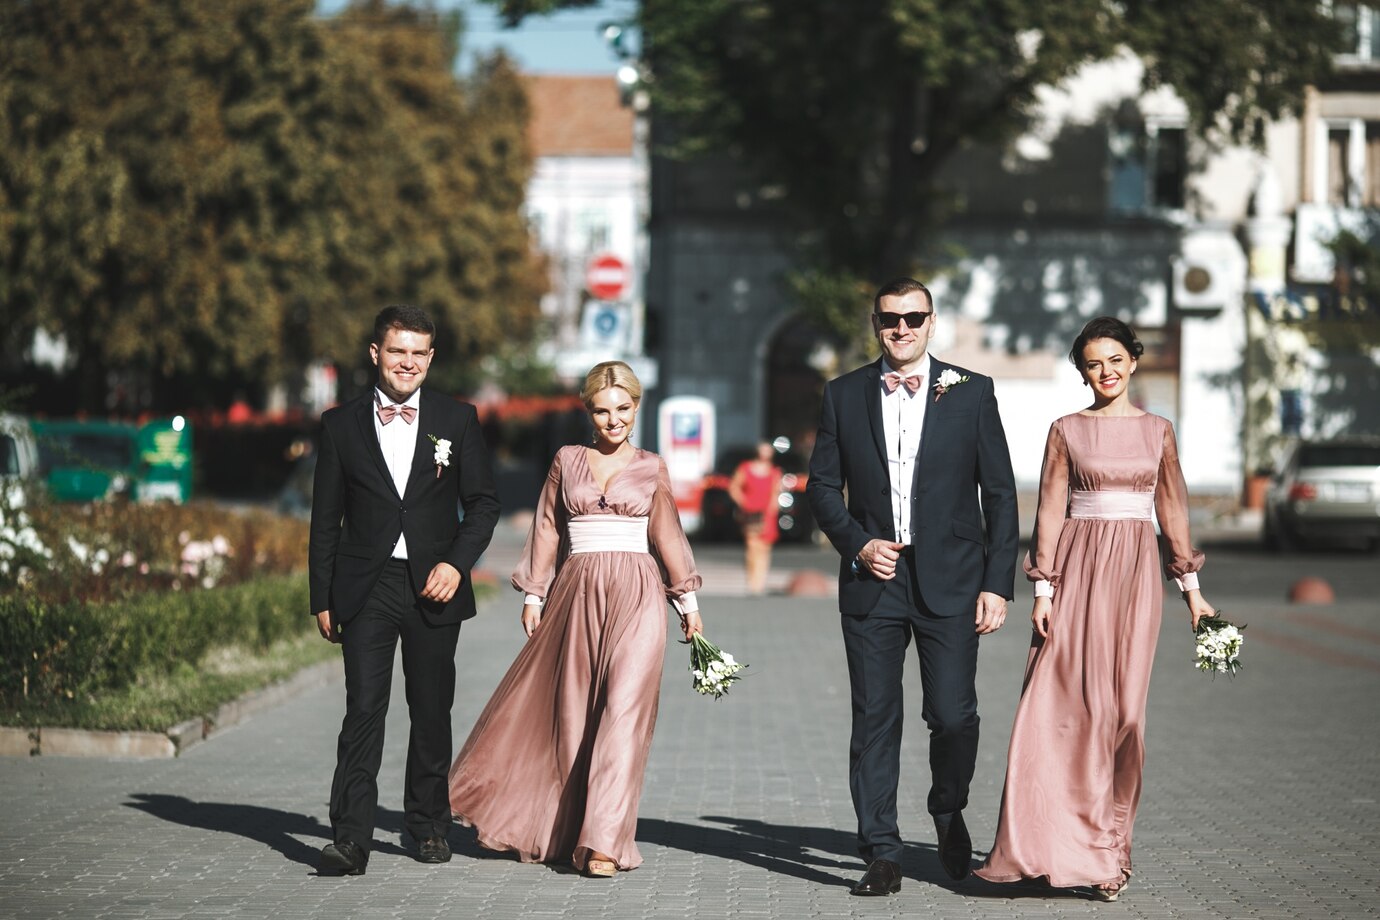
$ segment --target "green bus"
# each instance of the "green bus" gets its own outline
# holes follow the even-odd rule
[[[67,420],[34,421],[32,425],[39,452],[39,471],[50,495],[56,500],[79,502],[124,498],[139,501],[169,500],[179,504],[190,499],[192,483],[192,442],[190,425],[182,416],[160,419],[140,424],[107,421]]]

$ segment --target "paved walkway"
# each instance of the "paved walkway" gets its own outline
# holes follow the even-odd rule
[[[1213,596],[1226,610],[1249,610],[1248,669],[1234,680],[1207,678],[1190,670],[1191,644],[1177,600],[1166,616],[1149,708],[1149,761],[1136,841],[1134,885],[1118,904],[1100,904],[1069,893],[949,882],[939,869],[924,805],[928,770],[915,665],[907,682],[911,714],[901,793],[906,879],[899,897],[851,899],[845,887],[859,875],[846,777],[847,679],[833,601],[712,597],[704,610],[711,637],[753,665],[730,697],[717,703],[691,694],[683,646],[671,645],[638,833],[646,864],[613,880],[587,880],[557,868],[527,865],[479,851],[466,828],[452,831],[456,860],[439,867],[418,865],[400,847],[405,714],[398,684],[382,774],[378,842],[366,877],[318,878],[314,858],[328,837],[326,800],[343,701],[340,684],[313,691],[199,745],[177,760],[148,762],[58,758],[0,758],[0,916],[34,918],[556,918],[997,918],[1038,917],[1347,918],[1380,916],[1380,800],[1376,780],[1380,757],[1375,711],[1380,688],[1380,623],[1373,600],[1307,609]],[[1026,631],[1018,620],[984,643],[979,673],[984,735],[968,819],[979,850],[992,840],[1008,734],[1024,663]],[[458,745],[521,642],[513,598],[505,595],[462,630],[455,721]],[[727,572],[732,554],[708,553],[707,570]]]

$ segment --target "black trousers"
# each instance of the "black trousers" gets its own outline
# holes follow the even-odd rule
[[[455,689],[455,651],[461,625],[429,626],[422,617],[414,584],[405,562],[391,560],[360,612],[341,629],[347,702],[337,748],[337,762],[331,790],[330,815],[335,841],[350,840],[368,853],[372,840],[378,796],[377,776],[381,763],[396,647],[401,639],[404,678],[411,725],[404,788],[405,827],[416,839],[446,835],[451,823],[447,776],[452,754],[450,713]]]
[[[906,651],[913,636],[919,657],[923,697],[922,716],[930,731],[929,756],[932,782],[927,804],[930,814],[944,817],[965,808],[975,767],[979,730],[975,684],[978,640],[972,611],[942,618],[927,608],[913,583],[914,574],[903,559],[895,578],[886,584],[876,607],[867,617],[842,617],[842,627],[849,669],[852,707],[852,730],[850,748],[850,786],[858,822],[858,850],[866,861],[881,858],[899,862],[903,848],[896,815],[904,702],[902,680]]]

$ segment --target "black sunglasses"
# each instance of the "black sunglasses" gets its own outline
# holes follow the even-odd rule
[[[881,312],[874,313],[875,318],[882,329],[896,329],[903,318],[908,328],[913,330],[921,327],[933,313],[931,312],[916,311],[907,313]]]

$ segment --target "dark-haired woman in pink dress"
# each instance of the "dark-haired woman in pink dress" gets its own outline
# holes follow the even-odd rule
[[[605,362],[591,370],[582,394],[595,429],[595,445],[562,447],[551,466],[513,584],[526,595],[521,621],[529,639],[478,719],[450,772],[451,813],[476,829],[482,847],[515,852],[523,862],[570,861],[587,876],[608,877],[642,862],[634,840],[638,805],[657,712],[666,637],[667,598],[678,608],[685,638],[703,630],[694,593],[701,582],[672,497],[666,465],[658,455],[635,448],[629,440],[642,390],[630,367],[621,362]]]
[[[1006,781],[995,844],[977,875],[991,882],[1041,880],[1059,888],[1087,886],[1102,900],[1116,900],[1130,879],[1132,830],[1141,791],[1146,697],[1160,624],[1163,595],[1160,552],[1151,515],[1158,518],[1165,545],[1164,571],[1180,585],[1193,628],[1214,610],[1199,592],[1197,574],[1204,556],[1190,545],[1186,490],[1170,422],[1134,408],[1126,390],[1143,348],[1126,323],[1102,316],[1086,324],[1069,356],[1095,394],[1092,407],[1054,421],[1046,444],[1037,521],[1025,572],[1036,585],[1031,649],[1009,749]]]

